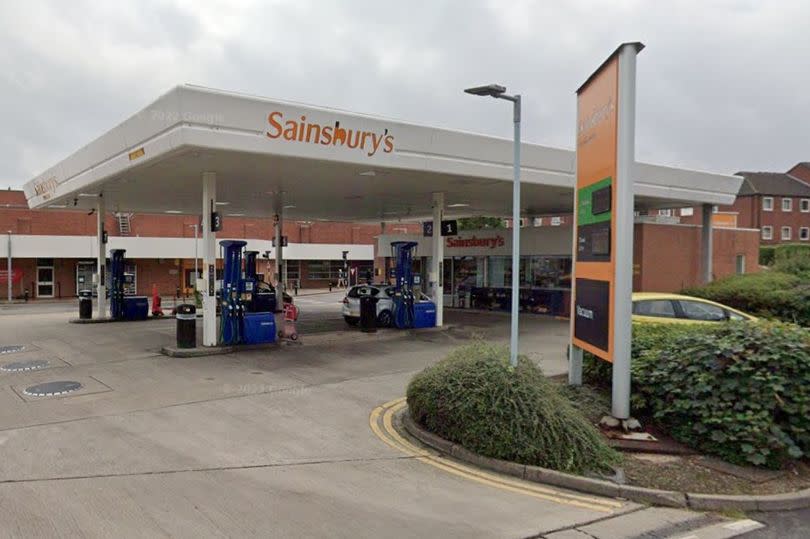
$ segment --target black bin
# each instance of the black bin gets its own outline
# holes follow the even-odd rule
[[[182,304],[177,306],[176,311],[177,328],[176,332],[177,348],[196,348],[196,306],[192,304]]]
[[[362,289],[359,291],[360,309],[360,320],[359,325],[361,330],[365,332],[377,332],[376,315],[376,306],[378,299],[370,294],[371,289]]]
[[[79,293],[79,319],[92,319],[92,292],[89,290],[81,290]]]

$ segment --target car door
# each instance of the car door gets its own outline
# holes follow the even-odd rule
[[[676,308],[672,300],[663,298],[665,299],[649,299],[633,301],[633,317],[634,321],[643,322],[661,322],[674,321],[678,318]]]
[[[677,301],[683,318],[691,321],[700,322],[720,322],[728,320],[728,314],[726,310],[719,306],[709,303],[696,300],[686,300],[682,299]]]

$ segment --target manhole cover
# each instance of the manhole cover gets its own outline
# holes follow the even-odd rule
[[[8,363],[0,366],[0,370],[8,372],[13,372],[37,370],[42,369],[47,367],[49,363],[47,360],[33,360],[29,361],[23,361]]]
[[[24,350],[24,346],[18,345],[5,345],[0,347],[0,354],[6,354],[20,352]]]
[[[36,397],[61,395],[75,391],[82,387],[81,383],[74,381],[55,381],[34,385],[29,387],[24,390],[24,394]]]

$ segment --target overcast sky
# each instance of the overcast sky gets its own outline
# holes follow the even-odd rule
[[[190,0],[125,2],[1,0],[0,9],[0,187],[17,187],[142,108],[174,85],[185,82],[508,137],[512,129],[508,103],[462,95],[463,87],[495,81],[524,96],[524,139],[538,143],[572,149],[575,123],[575,90],[620,42],[640,40],[647,46],[638,59],[637,159],[645,161],[727,173],[739,170],[787,170],[793,163],[810,159],[810,2],[737,0],[564,2],[491,0],[429,1]]]

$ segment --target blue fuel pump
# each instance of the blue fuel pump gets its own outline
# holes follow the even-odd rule
[[[255,294],[259,285],[256,272],[256,251],[243,251],[248,242],[237,240],[225,240],[220,242],[223,253],[223,276],[220,294],[220,343],[224,345],[251,344],[274,342],[276,337],[275,317],[272,310],[256,311],[257,307],[270,307],[267,305],[257,303]],[[243,256],[245,265],[244,274],[242,270]]]
[[[393,310],[394,324],[397,328],[402,329],[434,327],[436,324],[436,306],[432,301],[424,300],[415,297],[414,288],[413,261],[414,252],[418,244],[417,242],[397,241],[391,243],[392,251],[392,256],[395,260],[395,290],[393,298]]]
[[[148,299],[144,296],[125,296],[125,285],[134,283],[134,275],[125,271],[126,267],[125,249],[111,249],[110,254],[110,286],[109,290],[110,302],[110,316],[115,320],[143,320],[147,318],[149,310]]]

